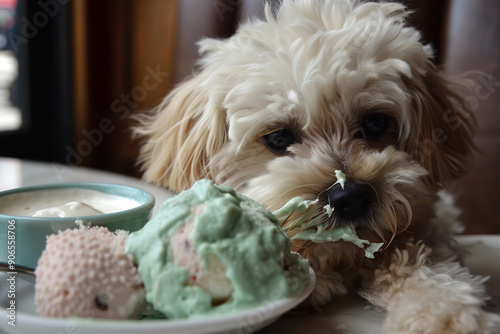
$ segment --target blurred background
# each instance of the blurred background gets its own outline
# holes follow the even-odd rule
[[[225,38],[232,35],[241,21],[249,17],[262,16],[263,0],[0,0],[0,156],[60,163],[104,170],[140,177],[135,161],[139,144],[131,139],[132,115],[146,111],[157,105],[173,86],[191,74],[197,57],[196,41],[203,37]],[[487,76],[480,79],[476,74],[476,95],[468,98],[467,103],[477,111],[480,126],[476,142],[481,151],[476,154],[476,170],[452,189],[459,197],[459,204],[463,209],[462,220],[466,226],[466,233],[500,233],[500,117],[497,112],[500,101],[500,2],[496,0],[403,0],[414,12],[412,21],[423,33],[423,39],[436,48],[436,60],[446,72],[452,75],[471,70],[483,71]],[[280,0],[272,0],[274,6]]]

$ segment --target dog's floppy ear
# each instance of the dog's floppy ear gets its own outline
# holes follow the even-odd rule
[[[177,192],[187,189],[197,180],[201,178],[210,178],[210,173],[206,168],[209,158],[215,154],[222,146],[226,137],[225,115],[215,97],[210,95],[210,90],[205,81],[209,74],[207,69],[176,87],[152,113],[139,118],[140,125],[135,129],[135,134],[143,139],[144,143],[140,152],[139,162],[144,170],[144,179],[148,182],[152,182],[166,187]]]
[[[472,83],[467,80],[459,80],[453,81],[442,76],[430,62],[429,69],[425,74],[416,74],[405,80],[413,99],[413,121],[415,125],[410,131],[410,136],[407,149],[419,163],[429,171],[426,182],[431,189],[439,190],[458,178],[469,173],[472,166],[472,153],[476,148],[473,141],[477,128],[477,122],[474,112],[469,110],[464,102],[468,96],[472,96]]]

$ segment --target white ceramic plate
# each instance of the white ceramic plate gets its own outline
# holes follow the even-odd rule
[[[33,301],[33,287],[19,280],[16,299],[19,305],[16,329],[8,325],[5,313],[6,295],[4,274],[0,274],[0,308],[0,331],[16,334],[83,334],[118,333],[129,334],[178,333],[187,334],[230,333],[247,334],[259,330],[259,334],[302,334],[306,333],[323,334],[381,334],[384,315],[383,311],[372,307],[364,300],[350,296],[338,297],[318,313],[308,314],[286,313],[310,293],[311,286],[300,296],[231,315],[206,319],[191,320],[109,321],[100,321],[90,320],[79,323],[35,316]],[[471,236],[460,236],[458,240],[469,252],[464,261],[473,274],[490,276],[487,286],[492,299],[488,306],[489,311],[500,313],[500,264],[497,257],[500,252],[500,236]]]
[[[34,285],[16,276],[16,282],[15,297],[9,297],[8,284],[4,284],[9,277],[4,273],[0,273],[0,328],[0,332],[16,334],[57,334],[61,333],[76,334],[151,334],[162,333],[175,334],[244,333],[252,333],[268,325],[278,319],[281,315],[295,307],[307,297],[312,292],[315,282],[314,272],[310,269],[311,281],[304,291],[299,296],[283,299],[257,307],[227,315],[196,319],[184,320],[118,320],[74,319],[76,320],[60,319],[37,316],[34,304]],[[9,316],[10,312],[7,308],[11,300],[15,300],[15,327],[9,324]]]

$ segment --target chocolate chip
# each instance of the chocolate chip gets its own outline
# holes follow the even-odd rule
[[[281,265],[283,270],[288,271],[290,269],[289,265],[286,260],[287,259],[283,259],[282,263]]]
[[[94,299],[94,304],[98,310],[107,311],[108,309],[108,304],[106,299],[108,299],[103,295],[96,295]]]

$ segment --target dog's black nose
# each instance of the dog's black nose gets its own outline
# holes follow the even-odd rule
[[[362,184],[351,181],[348,180],[345,184],[343,189],[340,185],[336,185],[327,191],[327,197],[329,205],[334,209],[333,213],[339,218],[344,221],[347,221],[355,223],[359,220],[364,218],[369,215],[372,204],[376,198],[374,190],[368,184]]]

